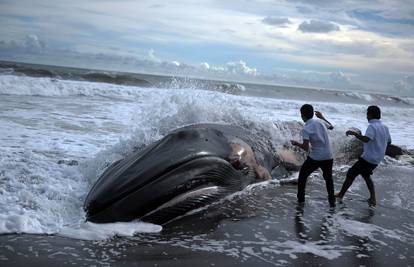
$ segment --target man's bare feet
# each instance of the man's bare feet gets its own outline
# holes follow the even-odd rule
[[[367,199],[367,201],[370,207],[371,206],[376,206],[376,200],[371,198]]]
[[[337,201],[338,203],[342,203],[343,196],[340,195],[340,193],[337,193],[333,195],[337,198]]]

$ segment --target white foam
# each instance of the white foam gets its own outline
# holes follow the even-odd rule
[[[359,99],[366,100],[364,101],[370,102],[374,101],[374,99],[372,95],[364,93],[350,92],[345,93],[343,94],[350,97],[353,97]]]
[[[338,249],[336,246],[319,244],[316,242],[312,242],[308,241],[303,243],[295,241],[290,240],[283,243],[285,244],[282,245],[286,245],[286,246],[291,249],[285,250],[285,253],[289,253],[290,255],[300,253],[309,253],[331,260],[335,259],[342,255],[342,252],[347,249],[345,248]]]
[[[139,96],[139,92],[135,89],[139,87],[117,85],[93,82],[62,80],[51,78],[37,78],[21,76],[7,75],[0,75],[0,94],[11,95],[42,96],[98,96],[96,95],[103,96],[122,97]]]
[[[67,226],[62,228],[58,233],[58,235],[76,239],[89,240],[103,240],[111,238],[115,236],[132,236],[138,233],[156,233],[162,231],[162,226],[138,221],[136,222],[121,222],[101,224],[97,224],[89,222],[86,222],[74,227],[74,226],[69,227]]]
[[[336,223],[339,223],[338,228],[345,232],[348,235],[353,236],[357,236],[363,238],[367,238],[371,240],[386,246],[387,244],[380,240],[379,235],[382,235],[388,238],[395,239],[401,241],[406,241],[406,238],[393,230],[387,229],[374,224],[371,224],[353,220],[348,219],[338,216],[336,219]]]
[[[276,146],[289,145],[289,139],[300,139],[299,109],[303,102],[295,100],[282,100],[267,98],[238,96],[212,91],[199,90],[142,88],[98,83],[52,80],[48,78],[36,78],[1,75],[0,80],[0,186],[0,233],[37,233],[41,234],[58,233],[76,237],[81,231],[90,231],[90,238],[104,236],[111,230],[115,234],[132,234],[127,231],[116,232],[117,224],[109,225],[104,229],[81,224],[85,218],[82,208],[83,201],[93,183],[110,163],[126,156],[136,149],[140,149],[165,135],[168,131],[187,124],[208,122],[225,123],[242,126],[256,132],[265,131],[271,135],[271,142]],[[329,134],[335,146],[339,147],[346,138],[343,131],[351,125],[362,129],[367,125],[365,117],[366,106],[350,104],[333,104],[320,102],[315,104],[315,108],[320,109],[335,126],[335,130]],[[414,148],[413,137],[413,108],[384,107],[383,112],[384,121],[389,127],[395,143]],[[131,229],[146,231],[143,224],[131,224]],[[64,163],[72,161],[79,163],[71,165]],[[257,184],[252,187],[259,187],[267,184]],[[159,229],[148,226],[153,232]],[[61,159],[64,164],[57,164]]]
[[[285,241],[267,240],[260,241],[250,240],[222,240],[208,239],[203,235],[197,235],[190,238],[173,239],[159,242],[163,243],[195,250],[217,252],[244,260],[251,258],[257,258],[266,262],[273,262],[268,260],[281,255],[287,255],[292,259],[297,259],[299,254],[308,253],[331,260],[338,258],[345,252],[355,249],[355,246],[343,246],[322,244],[324,242],[312,241],[301,241],[289,240]]]
[[[414,105],[414,98],[410,97],[407,97],[403,99],[405,100],[405,101],[411,105]]]

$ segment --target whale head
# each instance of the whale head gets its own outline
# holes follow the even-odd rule
[[[205,205],[224,195],[241,189],[255,180],[255,174],[250,167],[232,164],[232,148],[226,136],[219,130],[207,127],[182,128],[172,132],[160,140],[150,145],[141,151],[136,152],[124,159],[114,163],[101,175],[93,186],[86,198],[84,206],[87,220],[99,223],[105,223],[119,221],[130,221],[136,219],[161,224],[166,222],[191,210]]]

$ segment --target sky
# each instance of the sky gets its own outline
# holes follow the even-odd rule
[[[344,0],[340,1],[322,0],[207,0],[203,1],[187,0],[166,1],[146,0],[73,0],[69,1],[51,0],[0,0],[0,59],[26,62],[125,71],[167,74],[281,84],[343,90],[360,90],[414,96],[414,0]]]

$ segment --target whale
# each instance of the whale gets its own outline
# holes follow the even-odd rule
[[[249,185],[266,180],[275,179],[281,185],[297,185],[297,179],[292,179],[291,174],[298,171],[306,158],[307,154],[287,144],[273,144],[274,140],[269,131],[224,124],[207,123],[189,125],[173,130],[160,139],[118,161],[111,164],[96,181],[85,198],[84,207],[87,221],[99,223],[124,222],[138,220],[159,224],[164,224],[189,212],[207,205],[235,192],[240,191]],[[334,161],[346,164],[358,158],[362,149],[361,142],[354,139],[344,140],[334,155]],[[299,123],[292,122],[285,125],[291,133],[299,132],[303,126]]]
[[[221,124],[197,124],[183,127],[172,131],[159,140],[149,145],[140,151],[135,152],[109,166],[96,181],[85,199],[84,206],[87,221],[99,223],[139,220],[152,223],[163,224],[190,211],[204,206],[232,193],[242,190],[250,184],[265,180],[271,179],[271,171],[282,163],[275,153],[271,141],[243,127]]]

